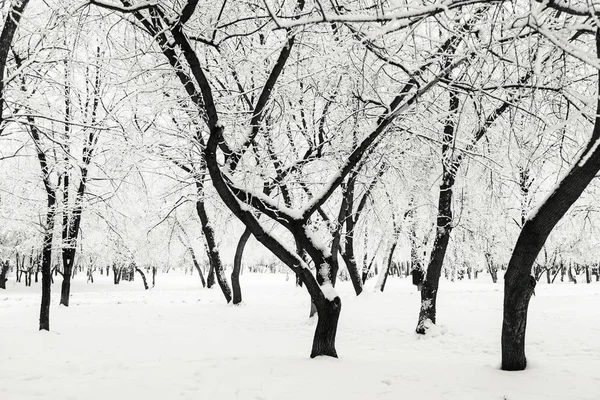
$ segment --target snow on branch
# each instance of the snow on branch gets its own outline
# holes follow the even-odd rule
[[[537,24],[537,21],[535,21],[530,18],[528,25],[532,28],[537,30],[541,35],[545,37],[553,44],[562,50],[566,53],[588,65],[600,70],[600,59],[590,57],[588,52],[583,51],[579,50],[574,46],[568,43],[552,33],[550,30]]]
[[[149,1],[134,5],[128,6],[123,5],[119,5],[103,0],[89,0],[89,4],[95,5],[97,6],[115,11],[118,11],[128,13],[136,12],[141,10],[150,8],[154,7],[158,5],[158,1],[154,0]]]
[[[568,3],[564,1],[560,0],[536,0],[536,2],[541,3],[547,7],[570,15],[577,16],[588,16],[596,14],[600,12],[600,2],[588,2],[588,5],[584,6],[580,6]]]
[[[293,16],[277,16],[277,14],[269,4],[267,0],[263,0],[269,14],[279,28],[289,29],[295,27],[313,24],[336,22],[343,23],[353,23],[402,21],[409,19],[425,17],[447,12],[451,10],[465,6],[483,3],[486,4],[497,3],[501,3],[505,0],[447,0],[424,6],[414,7],[405,11],[392,12],[373,15],[366,13],[350,13],[346,14],[332,13],[325,12],[322,7],[314,10],[320,15],[313,17],[299,19]],[[293,18],[295,20],[289,21]]]

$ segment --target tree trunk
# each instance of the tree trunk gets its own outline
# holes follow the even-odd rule
[[[67,249],[63,249],[63,280],[61,286],[61,293],[60,304],[68,307],[70,295],[71,281],[73,270],[73,264],[75,256],[75,252],[74,249],[69,248]]]
[[[137,267],[135,267],[135,271],[139,273],[141,276],[145,290],[148,290],[149,288],[148,284],[147,283],[146,277],[142,270]]]
[[[332,300],[325,299],[325,301],[318,305],[317,308],[318,319],[313,341],[312,351],[310,357],[313,358],[319,356],[329,356],[337,358],[337,354],[335,344],[337,329],[341,308],[341,302],[339,297],[336,297]]]
[[[152,287],[155,287],[155,280],[157,272],[157,267],[153,266],[152,269]]]
[[[249,228],[246,228],[240,238],[235,253],[233,270],[231,276],[232,287],[233,293],[233,304],[238,304],[242,302],[242,297],[241,288],[239,280],[241,270],[243,254],[245,246],[249,238],[250,238],[251,232]]]
[[[54,214],[55,216],[54,206],[55,202],[53,193],[49,193],[47,201],[47,209],[46,224],[44,230],[42,257],[42,266],[41,270],[42,276],[42,294],[40,311],[39,330],[44,330],[49,331],[50,325],[50,320],[51,283],[52,279],[51,275],[52,257],[52,242],[54,227]]]
[[[7,280],[6,276],[9,270],[10,265],[9,262],[10,261],[6,261],[1,263],[0,276],[0,289],[6,289],[6,284]]]
[[[211,288],[214,286],[215,280],[214,268],[209,258],[209,269],[207,274],[206,283],[206,287],[210,289]]]
[[[397,245],[397,241],[395,241],[392,246],[389,254],[388,259],[387,265],[384,271],[382,271],[383,276],[381,282],[379,286],[379,290],[383,293],[385,286],[392,264],[393,256],[395,249]]]
[[[428,323],[436,324],[436,303],[440,277],[445,255],[447,249],[452,228],[452,213],[451,209],[452,195],[452,189],[454,182],[453,176],[446,170],[440,187],[437,224],[436,234],[425,279],[422,285],[421,292],[421,305],[416,332],[420,334],[426,333]]]
[[[573,274],[572,267],[570,264],[568,267],[568,273],[569,281],[574,282],[572,283],[577,284],[577,279],[575,274]]]
[[[199,198],[196,203],[196,210],[201,222],[203,232],[207,247],[207,252],[211,268],[216,276],[216,279],[228,304],[232,299],[232,293],[225,276],[225,273],[217,246],[213,229],[207,215],[203,199],[204,194],[202,177],[196,179],[196,185]],[[211,278],[209,273],[208,281],[210,282]],[[210,289],[210,283],[208,283]]]
[[[201,281],[202,287],[206,287],[207,286],[207,282],[206,282],[203,274],[202,269],[197,259],[194,251],[190,244],[187,245],[189,245],[188,249],[192,258],[192,260],[194,267],[197,271],[199,275]],[[214,277],[211,281],[211,285],[208,287],[210,288],[214,282]],[[211,276],[210,272],[209,271],[209,280]],[[211,270],[212,272],[212,267]]]
[[[113,266],[113,281],[115,285],[119,284],[120,283],[121,275],[121,268],[114,265]]]

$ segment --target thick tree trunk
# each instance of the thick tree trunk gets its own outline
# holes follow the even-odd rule
[[[239,280],[242,264],[243,253],[247,242],[250,237],[251,233],[250,229],[246,228],[240,238],[237,246],[235,255],[234,260],[233,270],[231,275],[231,279],[233,292],[233,304],[238,304],[242,302],[242,296],[240,282]]]
[[[526,221],[516,246],[513,252],[505,277],[504,314],[502,332],[502,370],[523,370],[526,366],[526,361],[524,348],[528,305],[536,284],[535,278],[531,274],[531,269],[534,261],[545,240],[541,240],[531,228],[531,221]]]
[[[339,318],[341,310],[341,302],[339,297],[336,297],[332,300],[325,299],[325,301],[318,305],[317,308],[318,319],[312,345],[311,358],[319,356],[329,356],[338,358],[335,346],[335,342]]]

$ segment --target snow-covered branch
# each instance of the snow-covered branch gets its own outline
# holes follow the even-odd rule
[[[300,26],[323,23],[330,23],[334,22],[345,23],[357,23],[403,21],[432,16],[465,6],[477,4],[484,4],[501,3],[505,0],[447,0],[424,6],[415,7],[411,7],[407,10],[384,13],[374,15],[361,12],[354,13],[350,11],[343,14],[335,12],[331,13],[324,11],[322,7],[314,10],[320,15],[312,17],[298,19],[297,17],[291,16],[278,16],[276,11],[269,4],[268,0],[263,0],[266,8],[278,27],[288,29]]]
[[[153,7],[158,6],[158,1],[154,0],[149,1],[129,6],[114,4],[114,3],[102,0],[89,0],[89,4],[112,10],[126,13],[130,13],[139,11]]]

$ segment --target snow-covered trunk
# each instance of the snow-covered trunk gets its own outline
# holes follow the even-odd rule
[[[247,228],[246,228],[239,239],[234,258],[234,262],[233,269],[231,276],[232,287],[233,291],[233,304],[238,304],[242,302],[242,296],[240,282],[239,280],[242,264],[243,253],[247,242],[251,235],[251,231]]]
[[[416,332],[420,334],[426,333],[428,323],[436,323],[436,305],[438,288],[445,255],[447,249],[452,228],[452,212],[451,208],[454,179],[453,175],[444,166],[444,173],[440,187],[436,233],[426,275],[421,288],[421,305]]]

